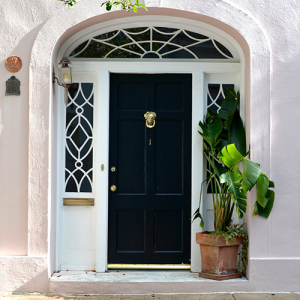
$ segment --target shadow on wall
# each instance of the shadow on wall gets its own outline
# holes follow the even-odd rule
[[[48,266],[47,268],[48,258],[46,257],[17,257],[15,256],[5,257],[1,256],[0,259],[0,293],[8,292],[31,293],[46,293],[49,291],[48,276]]]

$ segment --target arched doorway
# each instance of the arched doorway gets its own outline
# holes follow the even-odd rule
[[[182,264],[195,271],[200,270],[199,250],[193,238],[198,226],[190,226],[190,217],[198,203],[199,195],[199,182],[202,182],[205,170],[203,161],[201,139],[197,132],[198,121],[204,116],[208,108],[218,110],[224,95],[224,89],[229,86],[241,91],[241,113],[244,114],[244,60],[242,52],[235,40],[220,30],[206,24],[178,18],[166,17],[163,23],[150,16],[135,18],[104,23],[86,29],[76,34],[63,45],[58,56],[69,56],[72,62],[75,84],[71,87],[67,107],[60,101],[59,114],[62,118],[58,132],[60,136],[60,142],[58,146],[59,193],[62,200],[58,201],[58,264],[57,269],[74,270],[94,269],[100,272],[107,270],[107,264],[114,263],[149,264],[162,253],[159,264]],[[156,149],[153,157],[162,156],[160,162],[155,161],[146,154],[149,146],[155,144],[159,129],[154,136],[149,138],[147,131],[140,129],[141,138],[144,142],[138,152],[130,158],[130,152],[139,147],[135,142],[140,133],[134,131],[138,126],[124,127],[111,131],[114,126],[118,127],[118,117],[113,124],[112,116],[136,110],[139,104],[130,100],[130,93],[126,96],[123,92],[131,90],[137,99],[138,94],[132,87],[138,83],[145,86],[161,84],[165,99],[179,86],[184,88],[173,95],[170,101],[159,100],[155,95],[152,100],[149,94],[159,95],[159,91],[152,92],[147,88],[146,104],[138,119],[144,129],[143,115],[150,106],[159,114],[171,114],[170,121],[176,119],[172,113],[177,114],[190,106],[190,112],[186,111],[186,120],[180,119],[180,123],[191,123],[184,137],[181,129],[176,136],[182,136],[176,148],[180,150],[172,165],[172,149],[167,147],[172,141],[168,141],[161,151]],[[133,198],[140,194],[146,195],[145,188],[160,176],[161,180],[154,183],[154,192],[148,196],[148,202],[154,200],[153,195],[162,194],[158,191],[169,184],[170,188],[162,193],[175,198],[179,195],[183,195],[183,202],[189,202],[185,208],[168,205],[157,207],[141,207],[136,204],[144,201],[139,197],[134,207],[114,206],[117,201],[114,197],[126,194]],[[139,161],[153,160],[149,166],[135,166],[138,171],[136,177],[132,176],[134,169],[130,169],[139,152],[144,152]],[[136,183],[142,178],[143,191],[136,191],[124,180],[129,177]],[[160,139],[163,143],[177,125],[172,124],[164,128],[165,138]],[[181,253],[177,259],[164,262],[164,255],[177,252]],[[212,207],[203,206],[203,214],[209,220],[212,216]],[[112,143],[112,135],[119,136],[122,128],[127,128],[114,147]],[[142,253],[149,252],[153,253],[148,260],[135,259]],[[169,173],[179,175],[170,181],[163,182]],[[109,192],[109,187],[115,184],[115,180],[118,186],[117,193]],[[111,91],[123,84],[119,90],[114,101]],[[121,150],[129,149],[125,159],[121,159]],[[151,171],[155,179],[149,179],[149,170],[152,164],[155,171]],[[126,239],[119,237],[123,232],[130,232]],[[188,82],[183,84],[182,75],[189,77]],[[119,171],[124,174],[122,178],[114,177]],[[177,95],[183,95],[183,90],[187,91],[186,95],[176,100]],[[116,165],[110,160],[113,156],[117,157]],[[183,146],[187,144],[191,146],[183,151]],[[179,186],[183,188],[179,191],[172,191]],[[147,252],[143,249],[151,242]],[[133,237],[140,236],[138,243]],[[116,167],[117,172],[112,172],[112,167]],[[114,255],[107,255],[113,249]],[[117,95],[125,95],[123,100]],[[172,85],[170,91],[165,87]],[[160,108],[168,103],[169,107]],[[128,116],[119,118],[128,120]],[[175,238],[171,235],[175,229]],[[133,255],[128,259],[129,251]],[[167,119],[160,119],[162,124]],[[115,147],[119,152],[112,152]],[[169,134],[165,132],[169,126]],[[174,242],[173,248],[168,246]],[[126,139],[131,141],[126,145]],[[115,81],[116,76],[121,79]],[[164,243],[164,236],[168,243]]]

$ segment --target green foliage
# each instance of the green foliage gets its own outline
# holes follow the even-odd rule
[[[59,1],[64,2],[65,5],[69,5],[68,6],[69,9],[76,4],[77,4],[77,1],[75,0],[56,0]]]
[[[106,10],[109,11],[110,11],[113,6],[117,8],[122,7],[120,8],[127,11],[127,12],[131,10],[132,9],[135,11],[133,12],[137,12],[139,7],[143,7],[146,11],[147,9],[144,5],[139,3],[139,0],[131,1],[133,0],[125,0],[117,1],[109,0],[102,3],[101,6],[106,5]]]
[[[193,221],[200,217],[200,226],[204,228],[204,221],[200,213],[200,208],[202,193],[202,186],[205,182],[210,183],[212,191],[214,214],[214,227],[217,232],[225,231],[230,228],[233,210],[234,206],[240,219],[242,218],[247,208],[247,191],[250,191],[256,184],[257,188],[257,200],[254,206],[254,215],[259,215],[267,219],[273,207],[275,196],[275,192],[269,189],[275,186],[262,171],[259,164],[248,159],[249,152],[246,152],[246,136],[245,129],[238,110],[240,98],[239,91],[237,94],[232,87],[225,90],[225,98],[218,114],[209,111],[203,122],[199,121],[199,126],[202,130],[198,133],[203,137],[204,149],[204,154],[208,163],[208,178],[201,185],[199,207],[193,215]],[[238,168],[242,165],[242,169]]]
[[[235,243],[235,237],[241,237],[243,238],[243,242],[240,255],[240,260],[238,263],[237,270],[240,271],[247,267],[248,263],[248,247],[249,243],[248,236],[244,230],[243,229],[244,224],[240,225],[230,225],[232,226],[226,228],[225,231],[222,231],[218,230],[211,233],[212,236],[224,236],[225,238],[226,244],[229,244],[229,241],[233,243]]]
[[[139,7],[143,7],[146,11],[147,9],[144,5],[139,3],[139,0],[125,0],[117,1],[109,0],[102,3],[101,6],[105,5],[106,6],[106,10],[109,11],[111,10],[113,6],[119,9],[119,7],[120,7],[128,12],[129,11],[132,9],[135,11],[133,12],[137,12]],[[77,1],[75,0],[56,0],[64,2],[64,4],[68,5],[68,8],[70,8],[76,4],[77,4]]]

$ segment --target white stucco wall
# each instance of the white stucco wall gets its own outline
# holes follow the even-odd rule
[[[50,76],[59,49],[65,40],[83,28],[108,19],[129,16],[124,11],[103,15],[99,0],[84,0],[68,11],[63,4],[53,0],[22,2],[15,0],[1,0],[0,5],[0,77],[2,81],[0,85],[0,285],[0,291],[49,292],[48,274],[53,270],[54,257],[49,258],[49,252],[53,253],[55,237],[55,215],[50,213],[55,206],[55,171],[50,163],[52,152],[48,149],[55,149],[54,120]],[[263,169],[276,184],[276,199],[271,217],[267,220],[257,217],[252,218],[252,205],[248,211],[248,228],[250,236],[250,263],[248,274],[252,290],[299,291],[300,287],[300,159],[298,155],[300,124],[298,114],[300,107],[299,95],[300,61],[298,57],[300,46],[300,21],[298,17],[300,6],[299,2],[291,0],[284,1],[234,0],[163,1],[146,1],[149,12],[138,12],[144,14],[180,16],[209,23],[224,30],[235,38],[244,50],[248,69],[246,101],[246,123],[252,151],[252,159],[259,161]],[[21,82],[21,96],[5,96],[5,82],[12,74],[5,69],[5,59],[11,55],[18,55],[23,60],[23,68],[15,75]],[[256,196],[251,195],[253,205]],[[48,251],[50,239],[52,251]]]

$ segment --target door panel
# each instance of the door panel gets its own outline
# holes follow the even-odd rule
[[[145,214],[144,210],[123,210],[119,209],[117,213],[118,213],[117,222],[118,220],[118,226],[117,230],[118,234],[117,247],[117,251],[129,252],[136,251],[145,252]],[[131,234],[133,231],[135,234]],[[126,224],[126,226],[123,225]]]
[[[156,99],[156,109],[161,110],[178,110],[182,111],[183,110],[184,96],[184,84],[182,83],[156,83],[155,87]],[[168,94],[166,98],[166,90],[168,90]]]
[[[109,155],[110,167],[115,166],[116,172],[110,172],[109,185],[117,185],[117,191],[109,193],[109,223],[108,246],[108,263],[153,264],[170,264],[189,263],[190,255],[191,175],[191,119],[192,75],[186,74],[111,74],[110,97],[110,146]],[[144,115],[147,111],[154,111],[157,115],[155,128],[146,128]]]
[[[159,126],[156,130],[156,141],[155,145],[156,155],[156,194],[182,194],[183,182],[183,148],[182,150],[183,142],[183,132],[184,128],[182,120],[159,120]]]
[[[144,122],[141,120],[118,120],[118,138],[117,136],[118,143],[118,167],[116,173],[118,177],[117,184],[119,193],[145,193],[145,164],[144,159],[145,137]]]
[[[177,237],[182,237],[183,233],[183,210],[157,210],[154,212],[155,226],[155,244],[154,252],[158,253],[159,252],[172,252],[176,251],[181,253],[183,249],[182,239]]]

